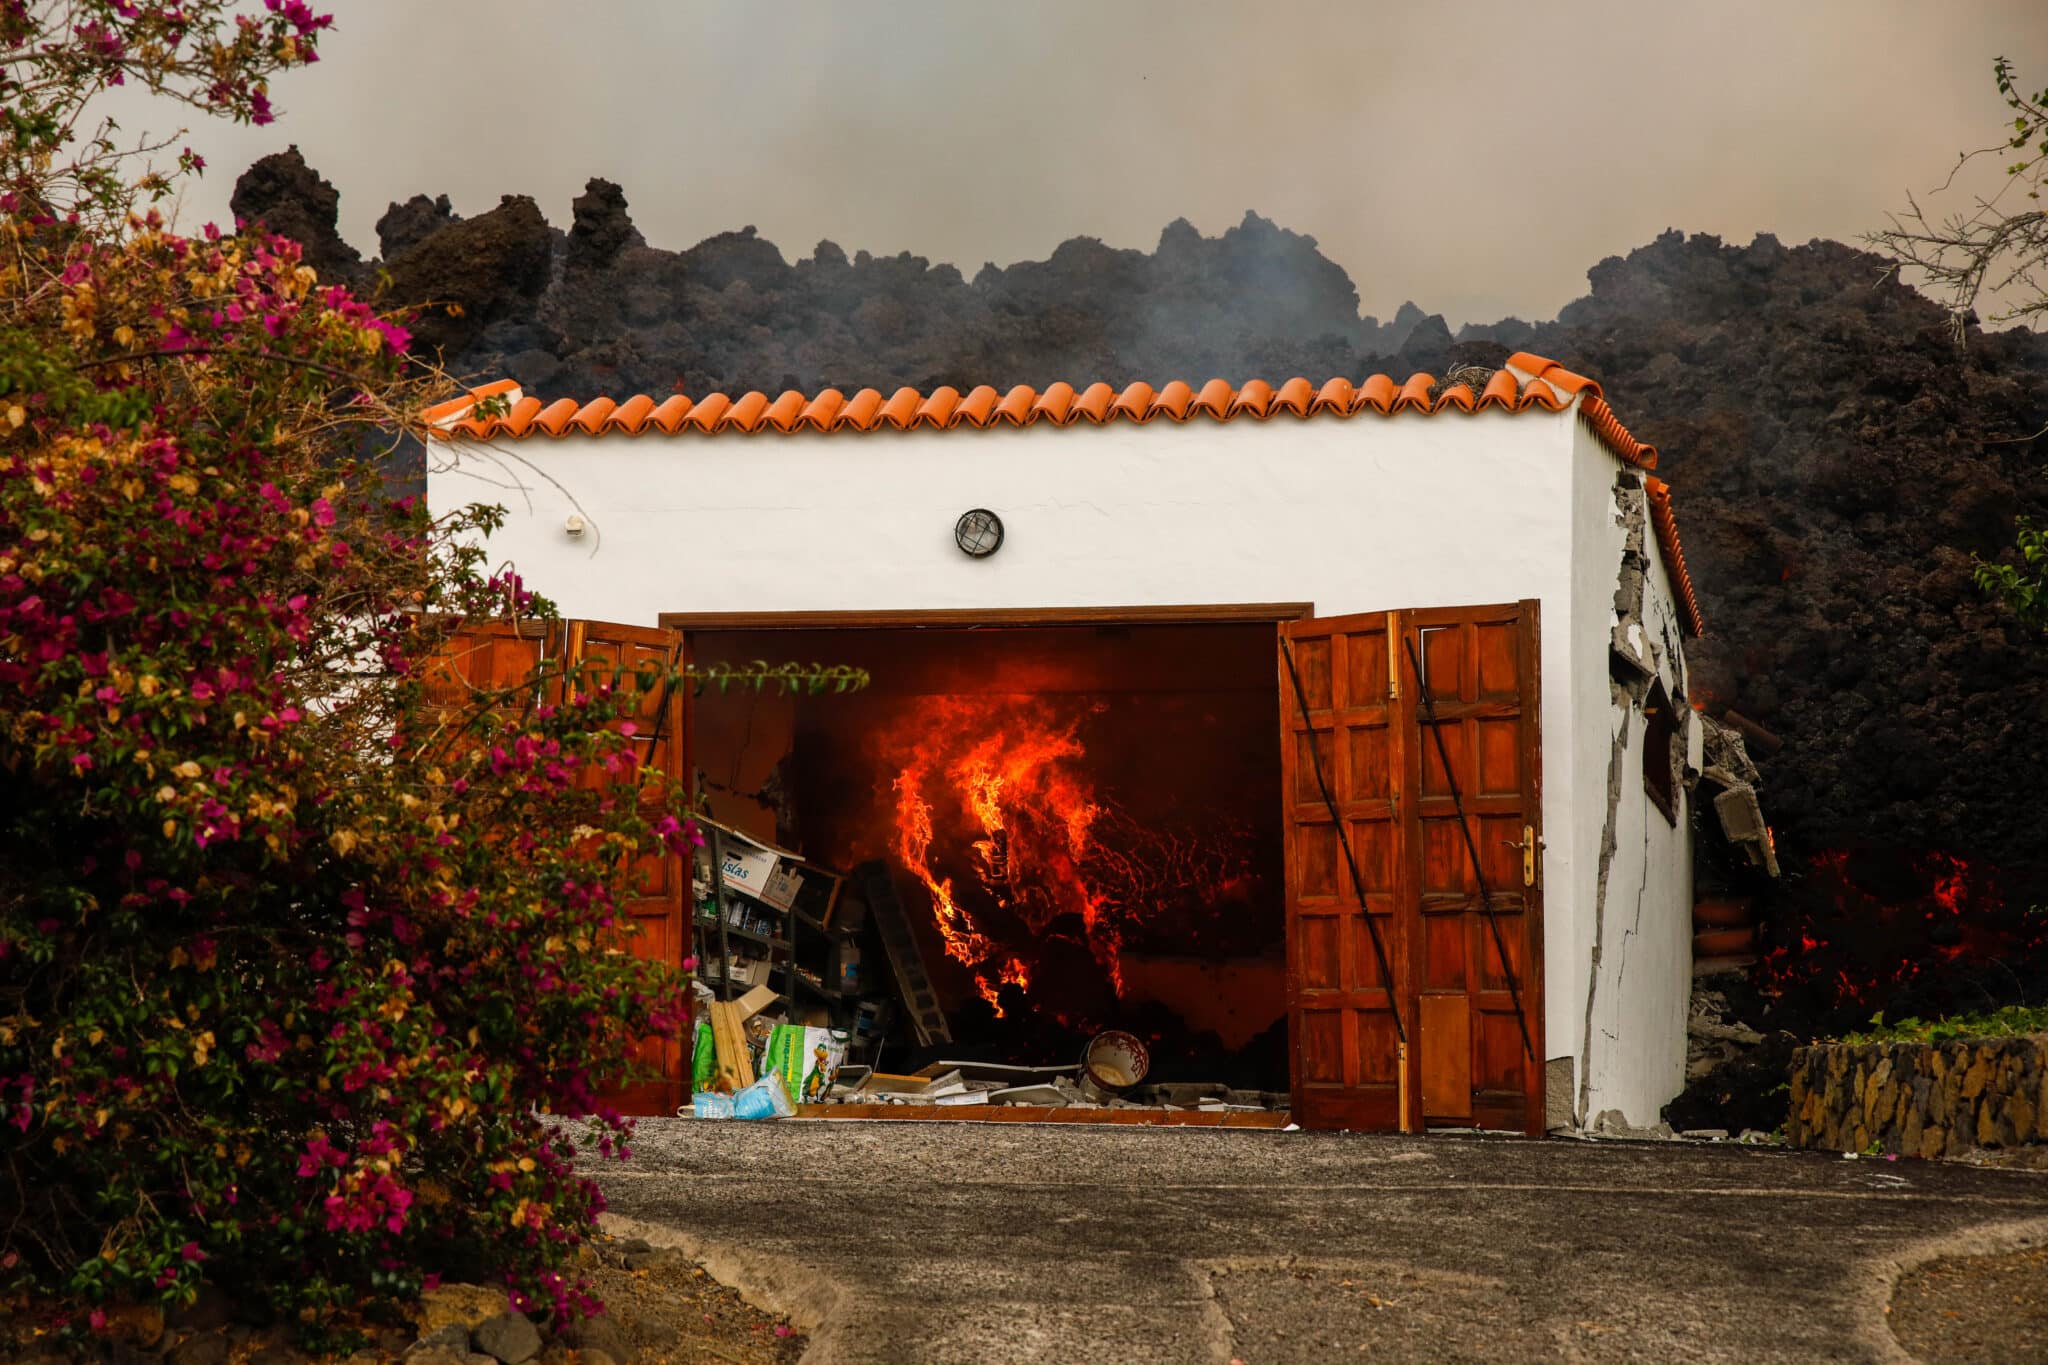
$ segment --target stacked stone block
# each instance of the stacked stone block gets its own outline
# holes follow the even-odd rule
[[[2048,1142],[2048,1035],[1938,1043],[1822,1044],[1798,1050],[1793,1059],[1787,1139],[1792,1146],[1850,1152],[1878,1150],[1891,1154],[1929,1158],[1958,1155],[1979,1148],[2007,1148],[2030,1142]]]

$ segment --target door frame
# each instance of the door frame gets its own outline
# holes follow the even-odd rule
[[[881,628],[997,628],[1156,624],[1214,624],[1279,623],[1314,616],[1313,602],[1109,606],[1105,607],[862,609],[661,612],[657,620],[660,627],[688,631],[872,629]]]
[[[906,629],[990,629],[1106,625],[1271,623],[1277,652],[1285,624],[1316,617],[1313,601],[1112,606],[871,609],[812,609],[749,611],[664,611],[658,615],[658,626],[680,633],[683,659],[693,658],[692,635],[699,632]],[[1521,705],[1530,719],[1523,755],[1529,815],[1540,848],[1542,837],[1541,638],[1538,601],[1525,601],[1468,608],[1411,608],[1390,612],[1404,638],[1436,617],[1503,608],[1519,609],[1526,667],[1521,680]],[[1528,889],[1528,954],[1520,987],[1535,1056],[1526,1069],[1524,1132],[1533,1137],[1544,1133],[1543,894],[1540,851],[1536,884]],[[1409,1048],[1407,1089],[1417,1131],[1421,1131],[1421,1048]],[[1284,1006],[1288,1006],[1290,1074],[1295,1070],[1296,1040],[1291,1005],[1297,987],[1291,941]],[[1402,1004],[1410,1020],[1419,1019],[1419,993],[1411,990]],[[1283,717],[1288,713],[1291,696],[1276,677],[1277,696]],[[689,747],[694,718],[686,702],[682,742]],[[1285,771],[1274,773],[1274,797],[1285,802]],[[1283,863],[1283,898],[1295,872]]]

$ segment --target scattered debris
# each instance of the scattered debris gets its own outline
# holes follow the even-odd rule
[[[1722,789],[1713,796],[1713,808],[1728,841],[1745,855],[1751,864],[1775,879],[1779,874],[1774,838],[1763,814],[1757,795],[1760,776],[1746,749],[1745,733],[1753,732],[1775,741],[1752,723],[1730,713],[1718,721],[1700,712],[1703,728],[1703,753],[1700,779]]]

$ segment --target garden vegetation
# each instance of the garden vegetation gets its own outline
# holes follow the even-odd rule
[[[503,1282],[514,1305],[569,1315],[593,1309],[572,1268],[603,1200],[576,1158],[624,1155],[630,1125],[599,1103],[643,1035],[682,1027],[687,981],[624,950],[621,906],[637,863],[692,844],[685,799],[635,756],[638,695],[673,678],[587,672],[476,694],[429,683],[461,618],[545,614],[547,607],[475,548],[499,514],[480,507],[441,520],[385,492],[378,458],[440,391],[408,363],[406,329],[303,265],[296,244],[255,233],[176,232],[154,210],[200,159],[91,126],[90,99],[110,85],[140,84],[207,114],[266,123],[271,76],[314,61],[329,19],[292,0],[234,6],[218,0],[0,0],[0,861],[0,1298],[45,1313],[49,1331],[100,1332],[138,1305],[187,1302],[207,1280],[335,1345],[366,1318],[397,1311],[443,1272]]]

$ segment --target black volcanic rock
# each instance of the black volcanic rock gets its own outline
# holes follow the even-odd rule
[[[1444,318],[1438,313],[1420,320],[1409,332],[1400,347],[1401,368],[1410,372],[1440,373],[1445,367],[1454,345],[1452,335]]]
[[[301,244],[303,262],[313,267],[323,279],[354,283],[361,270],[361,255],[338,235],[339,191],[308,166],[295,144],[284,151],[261,158],[239,177],[229,202],[236,223],[257,224]]]
[[[586,192],[572,201],[573,224],[568,235],[567,263],[571,269],[596,270],[610,265],[625,246],[645,244],[631,220],[623,190],[616,183],[594,177],[586,183]]]
[[[1868,844],[1916,850],[1939,847],[2037,881],[2048,876],[2048,847],[2030,803],[2013,798],[2048,781],[2048,642],[2027,639],[1973,584],[1970,560],[2008,551],[2014,514],[2048,514],[2040,472],[2048,442],[2032,438],[2048,420],[2048,343],[2030,334],[1977,335],[1959,352],[1937,305],[1897,282],[1881,282],[1878,258],[1828,241],[1787,249],[1765,236],[1743,249],[1669,232],[1649,246],[1594,267],[1592,293],[1537,330],[1529,348],[1597,378],[1637,435],[1659,446],[1711,630],[1690,652],[1703,690],[1786,739],[1769,764],[1767,806],[1803,852]]]
[[[451,367],[463,369],[463,350],[479,337],[488,323],[530,310],[548,281],[553,247],[550,231],[532,198],[506,195],[496,210],[437,230],[385,264],[394,298],[421,309],[413,327],[416,351],[440,352]]]
[[[448,196],[444,194],[431,199],[419,193],[403,203],[391,203],[375,225],[383,258],[390,260],[442,228],[461,221],[454,213]]]

